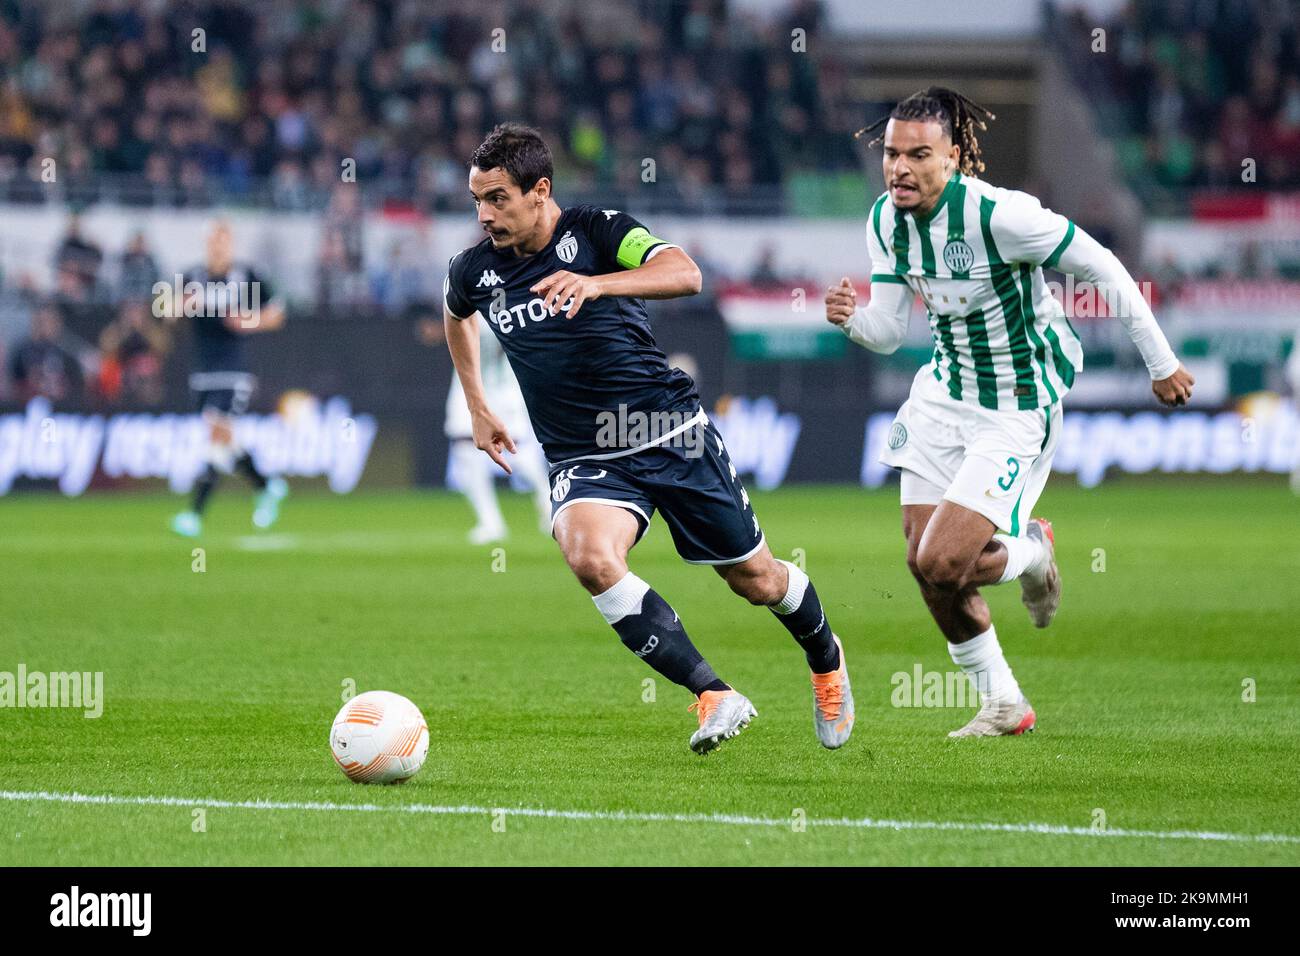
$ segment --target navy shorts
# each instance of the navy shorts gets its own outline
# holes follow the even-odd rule
[[[196,373],[190,376],[191,389],[196,397],[197,411],[218,413],[230,416],[239,416],[246,412],[256,383],[252,375],[245,373]]]
[[[723,565],[740,563],[757,553],[765,541],[748,497],[715,427],[706,419],[698,428],[694,447],[671,442],[611,460],[590,459],[565,462],[551,468],[552,528],[559,513],[574,503],[589,502],[620,507],[636,515],[639,525],[637,541],[645,534],[656,508],[661,512],[680,556],[689,563]]]

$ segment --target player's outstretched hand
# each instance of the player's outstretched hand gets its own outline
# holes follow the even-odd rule
[[[853,315],[856,309],[856,291],[848,278],[843,276],[839,285],[829,287],[825,299],[827,321],[837,326],[843,326]]]
[[[550,275],[536,283],[530,290],[544,297],[544,306],[552,316],[569,303],[565,314],[566,319],[572,319],[584,303],[599,298],[601,293],[599,282],[594,277],[561,270]]]
[[[502,455],[507,450],[512,454],[516,454],[516,446],[503,422],[489,411],[483,411],[472,415],[473,435],[476,447],[484,452],[508,474],[512,474],[512,469]]]
[[[1190,399],[1195,379],[1181,363],[1178,369],[1172,376],[1152,382],[1152,390],[1159,401],[1165,406],[1172,407],[1185,405]]]

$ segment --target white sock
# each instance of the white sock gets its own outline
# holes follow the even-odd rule
[[[467,441],[453,441],[450,453],[452,466],[457,482],[470,502],[480,526],[495,529],[504,529],[504,520],[498,504],[490,467],[494,467],[489,458]]]
[[[1002,534],[995,534],[992,539],[1001,543],[1007,549],[1007,562],[1003,572],[997,583],[1002,584],[1015,580],[1025,573],[1038,573],[1042,568],[1046,552],[1039,540],[1029,537],[1013,537]]]
[[[1020,688],[1004,656],[996,635],[995,629],[991,626],[987,631],[963,643],[948,645],[951,658],[962,670],[974,680],[983,700],[1001,702],[1016,701],[1020,696]]]
[[[630,571],[620,581],[605,591],[592,598],[598,610],[609,624],[613,625],[629,614],[640,614],[644,597],[649,589],[649,585]]]
[[[809,583],[809,579],[805,572],[796,565],[782,559],[777,559],[779,563],[785,565],[788,571],[788,585],[786,595],[772,608],[776,613],[784,615],[789,614],[798,609],[802,602],[806,590]]]
[[[220,472],[227,475],[232,474],[237,452],[232,444],[212,442],[210,440],[207,450],[207,461]]]

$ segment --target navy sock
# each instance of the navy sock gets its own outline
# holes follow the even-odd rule
[[[208,499],[219,481],[220,472],[210,463],[195,481],[192,509],[196,514],[202,514],[206,506]]]
[[[804,573],[794,565],[787,565],[790,571],[791,587],[786,599],[771,608],[775,616],[784,625],[804,651],[808,664],[814,673],[829,673],[837,670],[840,664],[840,654],[816,591]],[[797,597],[799,602],[793,609],[785,610]],[[802,586],[802,595],[798,594]]]
[[[245,451],[234,461],[234,467],[245,475],[257,490],[264,490],[267,484],[267,479],[257,468],[250,454]]]
[[[690,640],[678,617],[666,601],[636,576],[630,573],[612,588],[593,598],[598,608],[617,633],[625,646],[667,679],[697,695],[707,690],[726,690],[730,687],[721,681]]]

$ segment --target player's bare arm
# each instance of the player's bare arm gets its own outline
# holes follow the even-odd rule
[[[454,316],[444,305],[444,330],[447,343],[470,412],[475,446],[484,452],[509,475],[513,471],[504,457],[505,450],[516,454],[515,443],[504,423],[492,412],[487,403],[479,363],[480,350],[477,313],[465,318]]]
[[[556,314],[562,304],[573,301],[563,315],[571,320],[585,303],[606,296],[619,296],[646,299],[668,299],[698,294],[702,287],[702,275],[696,263],[680,248],[666,247],[647,262],[635,269],[593,276],[580,275],[564,270],[553,273],[531,287],[531,291],[545,296],[544,305],[551,314]]]
[[[237,314],[227,315],[224,320],[225,326],[232,331],[241,334],[276,331],[283,327],[286,318],[286,314],[282,304],[273,302],[257,309],[252,316],[245,316]]]
[[[258,308],[251,316],[231,315],[226,317],[225,324],[230,330],[243,334],[276,331],[283,327],[286,316],[285,310],[281,304],[272,302]]]

